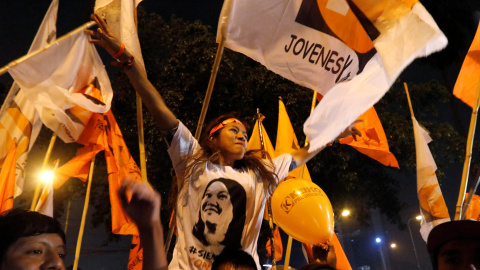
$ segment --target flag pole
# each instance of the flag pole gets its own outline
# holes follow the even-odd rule
[[[199,139],[201,134],[206,113],[207,112],[211,96],[216,78],[223,53],[224,49],[224,44],[225,38],[222,36],[220,39],[217,50],[209,82],[207,89],[206,96],[205,96],[202,109],[197,126],[195,137],[198,141]]]
[[[67,235],[67,231],[69,220],[70,212],[71,204],[71,200],[69,197],[68,202],[67,208],[66,219],[64,228],[64,232],[66,236]]]
[[[407,83],[404,82],[404,87],[407,97],[409,108],[411,115],[412,118],[414,118],[413,108],[411,102],[410,96],[409,94],[408,87]]]
[[[460,219],[462,220],[465,219],[466,213],[473,197],[476,192],[477,189],[480,181],[480,171],[478,171],[477,174],[474,179],[475,182],[473,184],[470,188],[468,196],[464,202],[463,205],[463,209],[462,214]]]
[[[77,270],[82,241],[84,230],[86,218],[89,203],[91,187],[93,175],[94,164],[95,160],[95,156],[94,156],[91,161],[88,179],[88,183],[86,193],[84,207],[79,233],[77,241],[75,256],[73,270]]]
[[[271,203],[271,199],[269,198],[266,203],[269,225],[269,229],[270,227],[272,237],[271,238],[271,250],[270,250],[272,258],[272,270],[276,270],[275,248],[274,229],[272,212]],[[261,149],[263,151],[265,150],[265,146],[263,136],[262,123],[261,125],[262,120],[262,116],[260,112],[259,108],[257,108],[257,120],[259,132],[259,134]],[[265,154],[266,153],[262,152],[262,158],[266,158]]]
[[[44,47],[27,54],[15,60],[10,62],[10,63],[0,69],[0,76],[4,74],[9,70],[7,69],[14,67],[19,64],[40,53],[41,53],[46,50],[52,46],[57,45],[61,42],[62,42],[69,37],[81,31],[94,25],[95,25],[95,21],[91,21],[87,23],[86,23],[81,26],[50,43]]]
[[[44,159],[42,166],[42,171],[43,171],[48,163],[55,141],[57,137],[57,133],[53,133],[51,139],[46,153]],[[40,194],[41,185],[41,181],[37,181],[36,189],[35,190],[33,199],[31,204],[30,211],[35,211],[35,208],[37,204]]]
[[[466,148],[466,153],[462,175],[462,178],[460,187],[459,196],[457,202],[455,216],[455,220],[461,220],[465,215],[464,211],[467,209],[463,209],[463,204],[468,180],[470,165],[472,154],[473,142],[478,114],[480,91],[480,80],[478,81],[476,94],[475,103],[472,109],[472,113],[467,141]]]

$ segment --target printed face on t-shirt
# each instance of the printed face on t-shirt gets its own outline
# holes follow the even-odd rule
[[[223,241],[226,232],[233,216],[233,209],[230,195],[226,185],[218,181],[211,184],[207,189],[201,203],[201,217],[205,225],[204,233],[209,243],[218,243]]]

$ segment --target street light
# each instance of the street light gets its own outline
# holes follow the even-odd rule
[[[390,247],[392,248],[396,248],[396,243],[391,243]]]
[[[350,215],[350,211],[347,209],[346,209],[342,211],[341,215],[344,217],[346,217]]]
[[[380,253],[383,266],[383,269],[386,270],[387,270],[386,264],[384,256],[382,249],[382,244],[381,246],[382,239],[380,237],[376,237],[375,242],[378,244]]]
[[[419,221],[422,219],[422,216],[420,215],[415,216],[417,217],[411,218],[407,221],[407,224],[409,231],[410,236],[414,251],[417,264],[417,268],[420,270],[421,270],[416,249],[413,238],[410,226],[410,221],[414,220],[415,218],[418,222]]]

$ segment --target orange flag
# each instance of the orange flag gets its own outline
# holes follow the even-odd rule
[[[337,266],[336,266],[338,270],[352,270],[352,268],[341,245],[336,235],[337,234],[334,234],[331,241],[334,246],[337,259]]]
[[[130,270],[142,270],[143,262],[143,246],[141,245],[140,238],[138,235],[133,235],[132,240],[129,257],[128,265],[127,269]]]
[[[480,23],[476,33],[476,34],[467,54],[464,61],[456,81],[453,92],[454,95],[468,105],[473,108],[475,103],[476,91],[479,83],[480,73]]]
[[[290,153],[301,148],[299,145],[290,120],[283,102],[280,98],[279,100],[279,113],[277,130],[277,134],[275,150],[275,155],[280,155],[286,153]],[[299,167],[289,173],[289,177],[295,178],[299,178],[302,167]],[[311,178],[307,167],[305,164],[302,178],[311,181]]]
[[[277,225],[274,231],[274,235],[275,253],[275,259],[276,261],[280,261],[282,258],[283,250],[283,246],[281,237],[280,232],[278,227]],[[265,256],[269,257],[272,256],[271,253],[271,239],[268,239],[266,245],[267,255]]]
[[[389,150],[387,139],[382,125],[374,108],[373,106],[358,118],[364,121],[355,125],[362,135],[362,137],[357,137],[357,141],[354,140],[352,136],[338,140],[341,144],[347,144],[351,146],[361,153],[366,155],[376,160],[384,165],[399,168],[398,162],[394,156]]]
[[[0,213],[13,208],[13,203],[15,188],[15,182],[16,160],[16,149],[17,145],[15,141],[14,141],[6,157],[0,172]]]
[[[394,156],[389,150],[388,142],[382,125],[374,108],[372,107],[356,119],[364,121],[355,125],[362,135],[362,137],[357,137],[357,141],[354,140],[352,136],[338,140],[342,144],[346,144],[351,146],[361,153],[366,155],[376,160],[384,165],[399,168],[398,162]],[[322,98],[321,95],[317,95],[317,99],[319,102]]]
[[[130,154],[124,141],[123,136],[111,111],[104,114],[96,113],[92,114],[77,142],[86,146],[77,151],[77,156],[56,170],[58,179],[54,185],[56,189],[70,177],[77,177],[85,181],[88,172],[88,168],[91,158],[101,151],[104,151],[107,164],[111,208],[112,214],[112,232],[117,234],[132,235],[138,235],[138,230],[134,224],[122,210],[121,203],[118,195],[118,191],[124,179],[128,178],[133,181],[141,181],[141,176],[140,171]],[[80,109],[77,114],[81,113]]]
[[[473,219],[477,221],[480,221],[480,196],[474,194],[466,213],[465,219]],[[466,192],[465,197],[468,197],[469,194],[467,193]]]

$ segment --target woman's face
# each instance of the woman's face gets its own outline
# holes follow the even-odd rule
[[[248,137],[247,132],[243,124],[237,123],[229,124],[220,130],[220,133],[218,139],[214,139],[217,141],[217,144],[226,166],[227,165],[231,166],[235,160],[239,160],[243,158],[245,154],[247,148],[248,142]]]
[[[46,269],[63,270],[65,269],[64,258],[66,251],[65,245],[62,239],[59,235],[52,233],[47,233],[34,236],[22,237],[12,244],[7,251],[5,258],[0,267],[1,270],[42,270]]]

